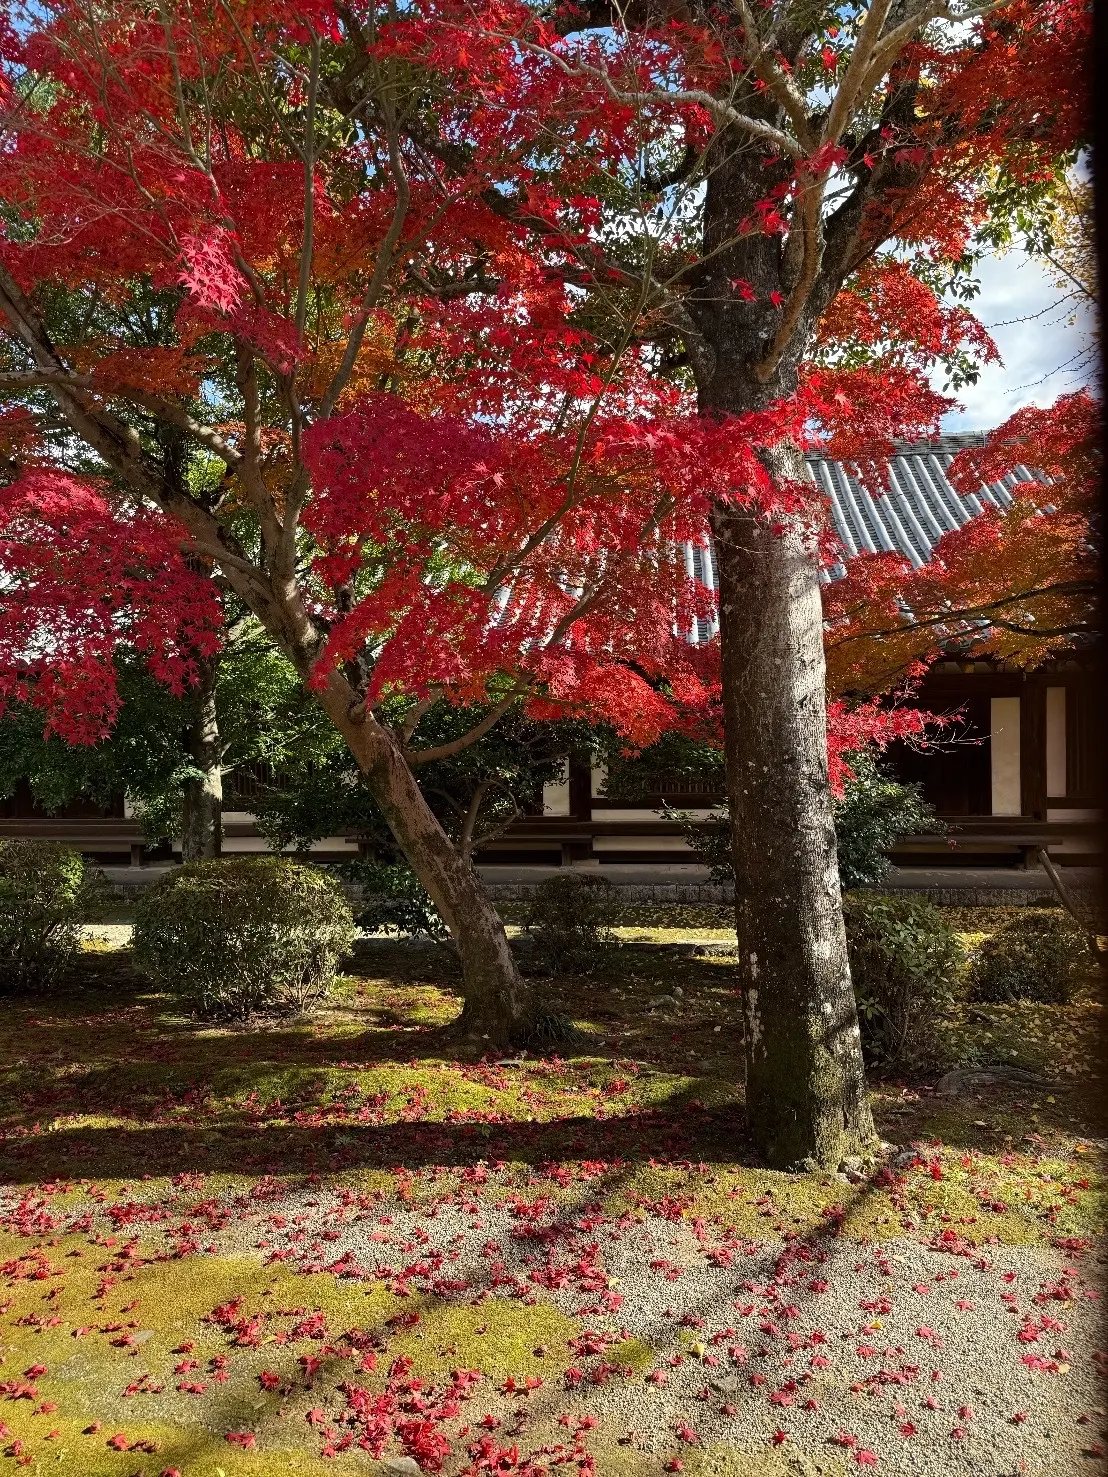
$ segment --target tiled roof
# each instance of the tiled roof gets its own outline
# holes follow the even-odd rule
[[[864,552],[900,552],[917,568],[926,563],[941,535],[963,525],[990,505],[1005,509],[1012,503],[1010,488],[1020,481],[1032,480],[1033,474],[1022,465],[1002,481],[981,487],[980,492],[964,497],[950,484],[946,474],[955,454],[966,447],[984,445],[985,433],[950,434],[929,442],[900,444],[889,466],[888,491],[874,498],[841,463],[813,455],[807,461],[814,480],[830,496],[833,526],[848,555]],[[692,547],[685,552],[694,574],[715,588],[715,555]],[[703,641],[713,635],[718,623],[699,621],[697,639]],[[840,577],[845,571],[841,564],[822,571],[824,581]]]
[[[817,482],[831,498],[834,528],[848,554],[888,551],[902,553],[917,568],[926,563],[941,535],[963,525],[990,505],[1005,509],[1012,503],[1010,489],[1017,481],[1030,480],[1033,474],[1021,465],[1003,481],[980,487],[980,492],[964,497],[949,483],[946,473],[956,453],[966,447],[985,443],[983,433],[944,436],[933,442],[901,445],[889,465],[888,492],[873,498],[840,463],[816,457],[809,458],[809,469]],[[830,579],[842,573],[841,566],[826,572]]]

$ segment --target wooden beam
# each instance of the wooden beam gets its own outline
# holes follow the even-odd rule
[[[574,820],[583,821],[591,820],[593,800],[592,795],[592,771],[589,764],[571,759],[569,765],[569,781],[570,815]]]
[[[1047,710],[1046,687],[1043,682],[1029,682],[1022,696],[1020,708],[1020,771],[1021,811],[1024,816],[1045,821],[1047,812]]]

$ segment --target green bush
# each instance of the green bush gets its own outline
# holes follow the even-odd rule
[[[937,1016],[955,1000],[962,957],[961,944],[939,909],[925,899],[860,893],[844,897],[844,910],[851,972],[857,1001],[863,1049],[869,1062],[928,1061],[935,1051]]]
[[[133,952],[138,967],[156,984],[187,997],[202,1017],[243,1020],[252,1016],[289,1016],[318,1004],[332,988],[337,962],[348,952],[355,935],[351,911],[339,883],[322,871],[284,857],[215,859],[186,865],[150,887],[138,904]]]
[[[982,942],[973,953],[969,971],[969,994],[973,1000],[997,1003],[1024,1000],[1058,1004],[1071,1002],[1095,963],[1085,934],[1071,917],[1062,909],[1028,907]]]
[[[450,944],[449,931],[428,894],[411,867],[406,864],[380,863],[366,860],[344,864],[342,873],[362,888],[363,904],[356,918],[358,927],[373,935],[393,929],[416,938],[426,938],[441,945]]]
[[[901,783],[882,772],[871,752],[861,751],[848,756],[853,775],[834,804],[834,815],[841,886],[845,889],[881,882],[890,870],[888,852],[904,835],[943,834],[943,828],[936,818],[934,808],[924,799],[919,785]]]
[[[923,799],[919,786],[902,784],[884,773],[867,750],[848,756],[854,776],[833,804],[841,887],[848,889],[883,881],[890,869],[888,852],[903,835],[944,833],[932,806]],[[669,815],[680,823],[687,842],[700,863],[708,868],[712,882],[727,884],[734,881],[731,851],[730,818],[725,812],[706,821],[694,820],[688,813],[670,810]]]
[[[101,905],[106,895],[100,870],[88,866],[79,852],[45,840],[0,839],[0,986],[12,989],[44,988],[50,985],[76,952],[80,939],[80,925]]]
[[[578,874],[547,878],[535,890],[523,911],[524,933],[532,942],[531,964],[536,970],[547,973],[588,975],[603,965],[609,952],[619,942],[613,930],[618,911],[618,899],[612,884],[605,879]]]

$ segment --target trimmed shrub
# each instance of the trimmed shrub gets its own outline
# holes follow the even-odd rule
[[[613,929],[618,909],[618,899],[612,884],[604,878],[571,874],[548,878],[538,886],[524,908],[523,928],[532,945],[532,968],[544,973],[589,975],[604,964],[607,953],[619,943]]]
[[[1093,968],[1094,960],[1085,934],[1063,909],[1027,907],[981,943],[973,952],[969,970],[969,994],[974,1001],[998,1003],[1025,1000],[1056,1004],[1070,1003]]]
[[[53,842],[18,839],[0,839],[0,986],[11,990],[47,988],[72,958],[80,944],[80,924],[106,900],[102,874],[86,863],[81,853]]]
[[[925,899],[871,894],[848,894],[843,901],[851,971],[858,1008],[863,1050],[869,1062],[927,1061],[934,1053],[936,1019],[956,998],[962,955],[961,944],[938,908]]]
[[[379,934],[392,929],[415,938],[425,938],[443,946],[452,947],[449,931],[426,890],[410,866],[405,863],[394,864],[360,860],[346,864],[340,869],[345,877],[361,886],[363,903],[356,917],[357,926],[368,934]]]
[[[882,771],[871,752],[861,751],[847,756],[854,774],[834,803],[837,854],[842,888],[849,889],[882,881],[890,871],[889,851],[902,836],[916,834],[944,834],[944,829],[917,784],[902,784]],[[684,837],[698,861],[708,868],[712,882],[725,884],[734,883],[729,812],[718,814],[707,820],[695,820],[689,813],[668,809],[668,816],[681,824]]]
[[[281,857],[215,859],[188,864],[150,887],[138,905],[133,945],[136,964],[156,984],[186,997],[205,1018],[241,1020],[254,1016],[290,1016],[316,1006],[332,988],[337,962],[349,951],[355,934],[351,911],[339,883],[319,869]]]

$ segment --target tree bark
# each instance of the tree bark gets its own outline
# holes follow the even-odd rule
[[[185,863],[207,859],[220,855],[222,847],[222,748],[216,704],[216,686],[218,674],[218,658],[200,662],[201,679],[194,692],[195,710],[189,737],[190,754],[201,775],[185,782],[182,798],[182,858]]]
[[[744,1017],[747,1111],[751,1134],[768,1163],[775,1168],[837,1168],[844,1157],[873,1145],[875,1135],[867,1099],[855,1000],[848,965],[828,773],[824,651],[818,569],[813,536],[792,522],[783,534],[773,534],[767,519],[723,503],[712,511],[719,566],[722,676],[728,794],[732,816],[739,968]],[[805,476],[802,454],[785,445],[765,455],[773,477],[800,480]]]
[[[318,698],[351,750],[397,842],[440,913],[455,942],[462,967],[463,1010],[455,1026],[462,1036],[479,1044],[502,1046],[526,1040],[533,1027],[535,1001],[515,964],[501,920],[469,859],[455,846],[428,805],[394,737],[368,713],[355,718],[354,691],[339,672],[332,672]]]

